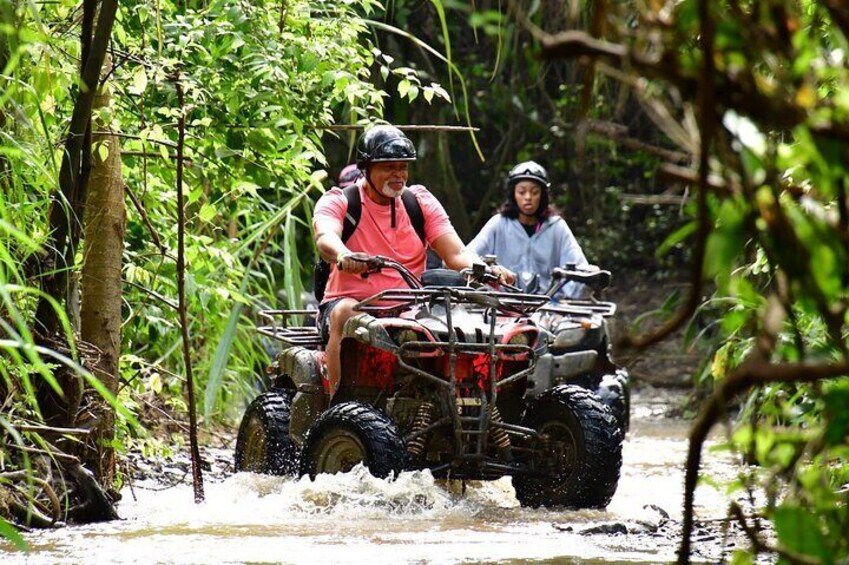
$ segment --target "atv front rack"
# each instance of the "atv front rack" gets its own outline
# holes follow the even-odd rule
[[[494,308],[500,311],[505,312],[526,315],[537,310],[551,300],[547,297],[539,295],[489,290],[481,290],[464,287],[441,287],[437,288],[407,289],[394,289],[383,291],[362,301],[355,306],[355,310],[378,316],[383,315],[392,315],[413,305],[438,300],[444,300],[447,295],[456,303],[472,304],[484,308]]]
[[[617,308],[616,304],[612,302],[605,302],[590,300],[566,300],[543,306],[538,311],[566,315],[582,316],[599,315],[606,318],[614,315]]]
[[[283,343],[290,347],[299,346],[309,349],[316,349],[322,346],[323,342],[317,327],[308,325],[290,326],[289,319],[296,316],[308,317],[318,315],[318,310],[273,310],[269,309],[259,311],[259,316],[269,324],[256,326],[258,332]]]

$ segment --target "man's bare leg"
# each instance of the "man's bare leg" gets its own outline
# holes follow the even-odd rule
[[[326,359],[331,399],[338,388],[341,378],[341,363],[340,354],[342,334],[345,322],[355,314],[353,308],[359,301],[348,298],[343,298],[332,309],[330,313],[329,328],[329,338],[326,351]]]

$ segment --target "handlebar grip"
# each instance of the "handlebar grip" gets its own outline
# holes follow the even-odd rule
[[[563,268],[557,267],[552,270],[552,278],[557,279],[585,284],[595,288],[605,288],[609,286],[612,279],[612,274],[607,270],[586,271],[582,270]]]

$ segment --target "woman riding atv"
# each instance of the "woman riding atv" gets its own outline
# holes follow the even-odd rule
[[[514,166],[508,174],[505,185],[506,197],[499,213],[492,217],[466,248],[481,256],[495,255],[499,264],[516,273],[518,286],[526,292],[551,295],[553,306],[540,313],[538,323],[556,336],[547,353],[539,360],[536,380],[549,385],[564,382],[578,384],[594,391],[611,410],[624,432],[628,428],[630,405],[628,398],[629,380],[627,371],[611,361],[605,317],[612,315],[616,305],[605,303],[613,308],[605,315],[590,315],[587,304],[572,300],[590,298],[594,292],[588,286],[572,281],[558,287],[557,280],[552,287],[552,274],[565,269],[575,271],[599,271],[589,263],[568,225],[549,200],[550,181],[546,169],[534,161],[525,161]]]
[[[590,266],[581,248],[569,227],[556,208],[550,203],[549,190],[551,184],[546,169],[534,161],[518,163],[508,174],[505,186],[505,200],[498,214],[492,217],[466,248],[481,256],[495,255],[501,265],[517,274],[517,285],[526,292],[543,293],[550,284],[550,274],[554,268],[572,264],[579,268],[585,268]],[[569,282],[555,295],[553,299],[585,297],[589,292],[583,285]]]

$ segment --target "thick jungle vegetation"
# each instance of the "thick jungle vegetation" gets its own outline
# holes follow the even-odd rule
[[[733,487],[766,496],[765,506],[728,509],[752,541],[733,558],[746,564],[765,551],[788,563],[839,563],[848,559],[849,351],[847,340],[849,273],[849,174],[849,8],[840,0],[523,1],[462,3],[401,0],[239,1],[0,0],[0,435],[0,533],[23,543],[15,528],[108,519],[124,472],[121,454],[136,447],[155,457],[172,439],[146,431],[157,414],[171,414],[174,439],[196,445],[196,427],[231,421],[254,391],[267,355],[253,328],[258,308],[300,305],[314,255],[308,227],[312,203],[349,158],[358,127],[378,120],[431,127],[411,131],[421,154],[413,175],[441,198],[463,238],[472,235],[501,201],[502,174],[518,159],[534,158],[550,168],[557,198],[593,262],[632,276],[667,277],[684,269],[689,291],[653,326],[633,328],[620,345],[644,350],[699,318],[711,354],[693,382],[705,392],[690,437],[681,561],[689,561],[693,498],[704,438],[717,423],[729,422],[728,447],[751,465]],[[203,498],[202,477],[195,466],[196,499]],[[761,535],[763,523],[771,523],[775,539]],[[472,135],[448,126],[478,127]]]

